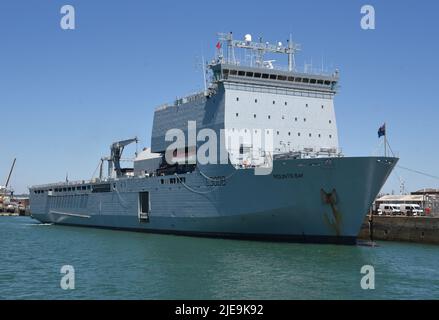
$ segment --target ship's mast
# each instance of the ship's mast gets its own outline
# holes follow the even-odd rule
[[[235,57],[235,48],[246,49],[250,51],[255,57],[255,66],[260,67],[271,66],[271,61],[264,61],[264,55],[268,53],[273,53],[288,54],[288,70],[291,72],[295,70],[295,55],[300,49],[300,45],[293,42],[291,36],[286,47],[279,41],[277,45],[266,42],[264,43],[260,37],[259,42],[253,42],[250,34],[245,35],[244,40],[237,40],[233,39],[233,35],[231,31],[230,33],[218,33],[219,40],[227,45],[227,52],[226,63],[231,64],[238,64]],[[252,65],[253,58],[250,59]],[[223,58],[221,54],[221,60]]]

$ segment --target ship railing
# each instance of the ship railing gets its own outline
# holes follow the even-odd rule
[[[287,66],[274,64],[270,64],[269,66],[256,64],[254,62],[246,61],[243,62],[239,61],[216,61],[216,63],[213,63],[212,66],[216,64],[221,64],[246,67],[268,71],[272,70],[277,71],[288,72],[300,75],[300,74],[307,75],[312,75],[328,77],[333,77],[339,73],[336,69],[332,72],[327,69],[314,67],[310,65],[305,64],[305,66],[301,67],[296,66],[291,72]]]
[[[177,106],[182,105],[186,103],[196,101],[205,97],[207,93],[203,90],[204,91],[191,93],[182,97],[177,97],[174,101],[173,103],[165,103],[156,107],[155,111],[165,110],[169,107]]]
[[[32,186],[32,188],[45,188],[50,187],[69,186],[80,185],[94,183],[100,180],[76,180],[78,181],[73,181],[59,182]]]
[[[273,160],[277,160],[317,158],[326,158],[343,157],[343,155],[340,148],[322,148],[320,147],[316,148],[309,147],[299,150],[292,150],[280,152],[256,151],[249,149],[241,155],[239,151],[235,150],[235,152],[229,150],[232,163],[237,169],[241,169],[263,167],[267,167],[272,166]]]
[[[274,157],[276,159],[280,159],[297,158],[302,159],[311,158],[334,157],[343,157],[341,148],[316,148],[308,147],[301,150],[285,152],[281,153],[277,153]]]

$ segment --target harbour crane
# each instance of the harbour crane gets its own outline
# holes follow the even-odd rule
[[[10,171],[8,176],[4,187],[0,187],[2,190],[3,188],[3,192],[6,193],[13,170],[15,166],[16,160],[16,158],[14,158]]]

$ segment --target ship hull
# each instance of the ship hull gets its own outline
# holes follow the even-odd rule
[[[354,244],[362,223],[371,205],[396,163],[398,159],[375,157],[288,159],[274,161],[272,174],[266,175],[255,175],[254,169],[235,169],[231,166],[217,165],[201,166],[192,173],[176,176],[122,179],[112,182],[112,191],[103,193],[89,193],[81,191],[56,194],[31,195],[31,211],[34,218],[45,223],[182,235],[278,241],[347,244]],[[148,192],[150,201],[148,219],[139,219],[139,194],[143,192]],[[63,198],[86,196],[86,204],[75,200],[66,203]],[[169,183],[172,178],[177,179]]]

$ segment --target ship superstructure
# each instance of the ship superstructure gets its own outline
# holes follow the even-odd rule
[[[31,187],[31,214],[40,221],[63,224],[179,234],[240,238],[315,242],[354,243],[366,213],[396,163],[397,159],[385,157],[344,157],[340,152],[334,107],[334,99],[339,79],[338,71],[328,74],[297,71],[294,54],[301,48],[290,39],[285,47],[280,43],[274,45],[261,41],[253,42],[250,35],[236,41],[231,33],[219,34],[216,58],[206,65],[211,80],[203,91],[161,106],[155,110],[150,149],[146,149],[137,156],[132,169],[121,169],[120,162],[123,149],[128,143],[137,142],[137,138],[116,142],[111,147],[111,155],[102,159],[102,164],[108,160],[108,176],[104,178],[101,164],[99,179]],[[274,60],[266,60],[267,54],[285,54],[288,58],[287,69],[278,68]],[[239,60],[237,51],[244,51],[244,58]]]

